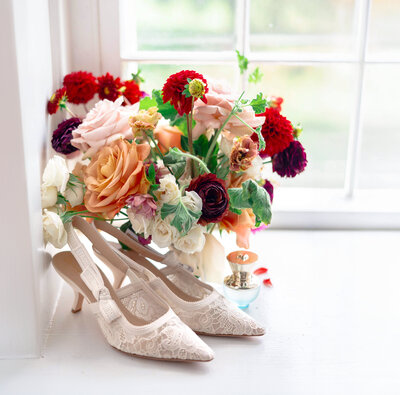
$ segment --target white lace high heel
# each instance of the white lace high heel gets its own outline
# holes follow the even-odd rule
[[[88,303],[94,314],[105,337],[110,345],[121,351],[135,356],[152,359],[174,361],[209,361],[213,359],[213,352],[195,333],[182,322],[163,300],[150,289],[113,251],[102,238],[95,228],[79,217],[74,217],[71,223],[66,224],[69,244],[72,252],[62,252],[54,256],[53,265],[56,270],[74,290],[75,298],[72,311],[77,312],[81,310],[84,298]],[[114,266],[120,273],[124,273],[130,279],[131,284],[116,293],[106,277],[96,265],[79,239],[74,228],[81,230],[88,238]]]
[[[132,250],[123,250],[117,243],[110,243],[123,259],[132,271],[145,280],[148,285],[169,304],[181,320],[198,334],[221,336],[259,336],[265,334],[265,329],[252,318],[241,310],[233,303],[228,300],[209,285],[202,282],[182,267],[176,255],[171,251],[164,256],[152,249],[142,245],[113,226],[103,221],[94,221],[94,225],[99,229],[113,236]],[[99,250],[93,249],[97,256],[101,259],[113,270],[118,272],[118,268],[113,267],[113,265]],[[166,267],[160,270],[155,267],[146,257],[166,265]],[[118,278],[122,277],[120,273]]]

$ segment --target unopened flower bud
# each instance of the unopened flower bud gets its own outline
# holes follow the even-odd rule
[[[190,95],[196,98],[201,98],[204,96],[205,92],[205,86],[203,82],[199,79],[194,79],[189,83],[189,87],[188,87]]]
[[[298,138],[302,132],[303,130],[302,124],[298,123],[294,126],[293,127],[293,136],[296,138]]]

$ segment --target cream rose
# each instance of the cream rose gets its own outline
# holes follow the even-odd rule
[[[157,191],[157,196],[161,203],[168,203],[176,200],[180,196],[180,192],[175,178],[172,174],[167,174],[167,175],[163,177],[160,181],[160,187]]]
[[[42,185],[41,190],[41,200],[42,208],[47,208],[52,207],[56,204],[57,200],[57,187],[53,186],[46,187]]]
[[[264,167],[262,158],[260,156],[256,156],[253,160],[250,167],[244,172],[245,174],[256,181],[262,179],[262,174]]]
[[[170,220],[167,216],[166,220],[162,220],[158,215],[155,220],[153,228],[152,237],[152,241],[154,241],[158,246],[162,248],[164,247],[168,247],[178,239],[178,231],[175,227],[170,225],[169,220]]]
[[[195,225],[185,236],[180,237],[175,241],[174,246],[177,249],[183,252],[191,254],[194,253],[199,252],[203,249],[205,242],[205,238],[204,234],[205,228],[199,225]]]
[[[50,242],[53,246],[57,248],[61,248],[65,246],[67,242],[67,234],[65,230],[64,225],[59,215],[54,212],[45,209],[42,215],[43,229],[43,235],[45,243]]]
[[[100,148],[122,137],[128,139],[133,137],[129,121],[130,117],[138,111],[139,103],[131,106],[122,107],[123,97],[119,97],[115,102],[110,101],[106,99],[98,102],[92,110],[87,115],[78,128],[73,131],[73,137],[71,144],[85,153],[84,158],[93,156]]]
[[[64,196],[69,202],[72,208],[73,207],[83,204],[84,193],[84,189],[82,184],[81,183],[77,183],[72,186],[67,188],[65,191]]]
[[[128,217],[131,223],[132,228],[135,232],[137,234],[143,234],[144,238],[148,238],[151,234],[154,221],[153,218],[144,216],[145,215],[137,214],[133,213],[131,209],[127,210]]]
[[[202,208],[202,200],[198,194],[194,191],[186,191],[186,195],[182,197],[182,201],[185,206],[186,207],[195,212],[201,212]]]
[[[69,179],[69,171],[65,159],[59,156],[55,156],[48,161],[42,176],[43,183],[42,188],[52,187],[56,187],[60,193],[64,193],[67,183]]]

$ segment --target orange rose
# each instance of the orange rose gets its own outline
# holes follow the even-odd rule
[[[168,152],[169,148],[173,147],[177,147],[181,150],[182,149],[181,144],[181,139],[182,133],[180,129],[175,126],[174,127],[168,126],[159,126],[155,130],[154,135],[158,141],[158,145],[160,149],[163,154]]]
[[[147,193],[149,185],[145,172],[143,162],[149,154],[151,147],[147,144],[136,144],[135,142],[129,143],[127,140],[119,139],[102,148],[95,154],[90,163],[85,170],[84,182],[87,188],[85,195],[84,202],[88,210],[94,213],[100,213],[107,218],[113,218],[124,205],[128,196],[138,193],[143,194]]]
[[[241,248],[249,249],[249,238],[251,233],[251,229],[255,227],[255,215],[251,209],[242,209],[242,213],[239,215],[228,211],[228,214],[224,217],[220,223],[221,227],[229,231],[232,231],[236,233],[236,244]]]

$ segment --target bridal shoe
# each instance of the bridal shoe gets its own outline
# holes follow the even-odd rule
[[[88,302],[89,306],[96,317],[102,332],[110,345],[123,352],[135,356],[152,359],[174,361],[209,361],[213,359],[213,352],[192,330],[183,323],[162,299],[157,295],[130,269],[126,265],[102,238],[94,227],[90,225],[82,218],[75,216],[70,223],[66,224],[69,244],[72,252],[61,252],[54,256],[53,265],[56,270],[73,289],[75,293],[75,300],[71,311],[76,312],[80,310],[84,299]],[[130,280],[130,284],[122,289],[117,291],[112,287],[107,278],[97,266],[80,240],[74,228],[80,230],[113,265]]]
[[[228,300],[209,285],[204,283],[195,277],[180,264],[176,254],[171,251],[164,255],[159,253],[153,249],[142,245],[137,241],[106,222],[94,220],[94,224],[98,229],[110,234],[131,250],[122,249],[118,243],[109,243],[136,275],[141,278],[163,299],[167,302],[182,321],[198,334],[220,336],[259,336],[265,334],[265,329],[252,318],[241,310],[233,303]],[[114,287],[119,288],[125,275],[95,247],[94,253],[114,272]],[[148,258],[167,266],[160,270],[155,267],[147,258]]]

